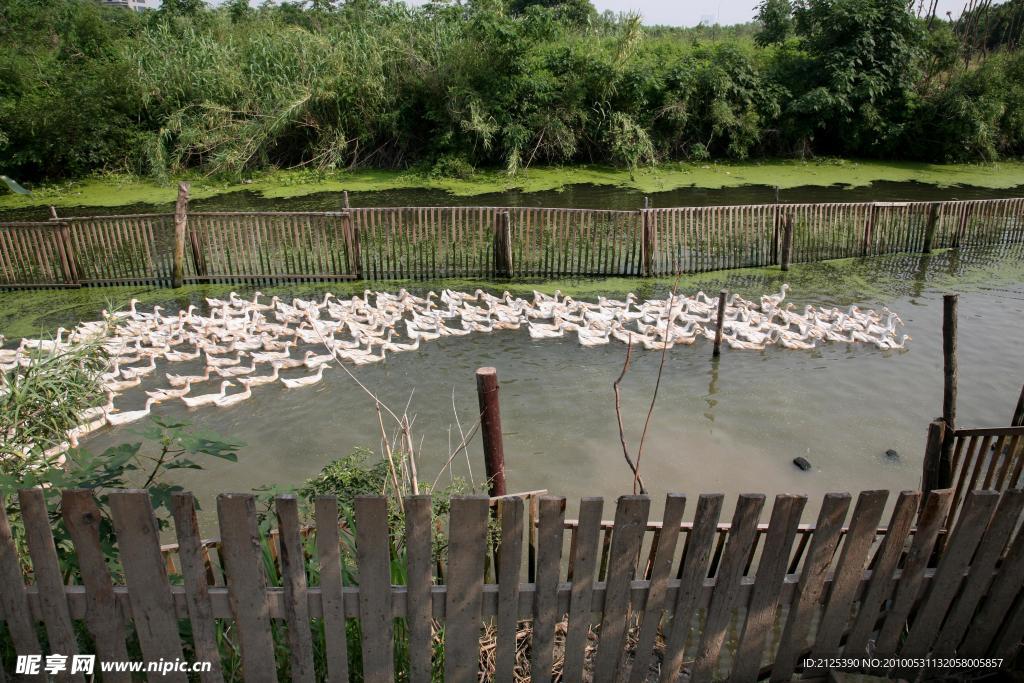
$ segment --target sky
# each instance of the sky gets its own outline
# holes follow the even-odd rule
[[[610,10],[614,12],[635,12],[641,15],[645,25],[695,26],[701,23],[730,25],[750,21],[756,13],[755,7],[759,0],[591,0],[599,11]],[[950,10],[956,18],[964,7],[964,0],[938,0],[938,15],[943,16]],[[405,0],[408,4],[417,5],[423,4],[428,0]],[[218,5],[221,0],[211,0]],[[157,0],[150,0],[155,4],[159,4]],[[250,0],[252,4],[257,4],[256,0]],[[995,4],[999,4],[1002,0],[996,0]]]
[[[591,0],[599,11],[610,10],[614,12],[634,11],[642,16],[644,24],[652,25],[656,24],[680,26],[695,26],[703,22],[711,24],[718,23],[725,25],[748,22],[753,18],[758,0]],[[964,0],[939,0],[937,15],[944,16],[946,11],[952,11],[956,17],[964,6]],[[406,0],[411,4],[421,4],[426,0]]]

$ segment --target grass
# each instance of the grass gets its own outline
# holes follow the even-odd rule
[[[823,159],[811,161],[769,160],[734,163],[672,163],[642,168],[633,176],[626,170],[602,166],[534,167],[514,177],[499,171],[480,171],[467,178],[439,178],[411,171],[362,170],[320,173],[303,170],[280,170],[256,173],[240,182],[193,175],[180,178],[192,182],[191,197],[198,199],[245,190],[266,198],[288,198],[323,192],[425,189],[445,191],[458,196],[471,196],[511,190],[530,192],[556,190],[578,184],[619,187],[652,193],[686,187],[717,189],[750,185],[778,186],[783,189],[805,186],[865,186],[875,182],[919,182],[939,187],[968,186],[992,189],[1006,189],[1024,185],[1024,161],[1009,161],[987,164],[929,164],[925,163]],[[111,207],[132,204],[165,204],[175,200],[177,179],[163,182],[151,179],[121,175],[105,175],[97,177],[34,187],[31,195],[0,194],[0,210],[50,205],[59,206]]]

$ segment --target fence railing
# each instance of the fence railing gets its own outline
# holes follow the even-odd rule
[[[780,494],[768,512],[764,495],[740,495],[729,523],[722,525],[723,495],[700,495],[691,517],[684,496],[668,495],[660,524],[648,522],[651,500],[643,495],[620,497],[609,524],[601,498],[581,499],[578,520],[565,520],[566,499],[545,496],[535,503],[535,525],[518,497],[504,498],[493,513],[486,497],[455,497],[445,520],[434,517],[429,496],[406,497],[402,530],[389,525],[388,501],[375,496],[355,499],[352,530],[333,496],[313,501],[316,529],[304,539],[298,500],[289,495],[276,498],[276,553],[258,522],[254,496],[225,493],[216,500],[221,542],[216,548],[201,543],[193,496],[176,493],[171,500],[177,573],[169,575],[151,502],[146,491],[113,491],[107,499],[118,552],[116,561],[105,561],[107,522],[87,490],[64,491],[61,496],[60,545],[55,544],[45,496],[57,494],[33,488],[18,495],[28,557],[19,555],[3,500],[0,504],[0,596],[7,635],[17,654],[41,654],[39,623],[44,626],[50,652],[71,655],[91,647],[100,660],[125,660],[135,641],[145,661],[193,659],[213,662],[208,680],[221,680],[224,667],[239,666],[246,681],[274,681],[286,673],[294,680],[430,681],[436,668],[448,681],[477,681],[481,671],[498,682],[525,676],[548,681],[556,672],[565,680],[678,680],[685,670],[690,680],[788,681],[796,671],[820,674],[822,657],[868,657],[871,672],[902,676],[920,671],[916,657],[1000,658],[1008,666],[1024,635],[1024,604],[1015,600],[1024,585],[1024,491],[970,491],[954,528],[944,530],[953,491],[900,492],[881,531],[887,491],[825,495],[813,526],[800,525],[807,498]]]
[[[506,207],[413,207],[357,208],[334,212],[187,212],[187,197],[180,199],[177,213],[60,219],[39,223],[0,223],[0,286],[71,286],[117,284],[179,284],[183,282],[251,282],[517,276],[661,276],[729,268],[758,267],[899,252],[928,252],[935,248],[1024,243],[1024,198],[938,202],[786,204],[645,209],[633,211]]]

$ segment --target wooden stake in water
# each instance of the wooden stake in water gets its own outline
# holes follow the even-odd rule
[[[1023,386],[1018,400],[1011,423],[1012,426],[1024,426],[1024,388]]]
[[[723,336],[723,331],[725,316],[726,304],[728,296],[728,290],[722,289],[720,295],[718,305],[716,324],[716,330],[713,351],[713,357],[716,358],[720,356],[720,349]]]
[[[490,497],[498,497],[506,495],[503,445],[499,401],[499,387],[496,369],[492,367],[481,367],[476,372],[481,430]]]
[[[951,471],[950,463],[943,458],[943,447],[945,440],[945,422],[941,420],[935,420],[929,424],[926,451],[924,461],[922,484],[922,490],[926,493],[933,490],[946,488],[950,485]]]
[[[781,260],[780,269],[783,271],[788,271],[790,263],[793,238],[793,215],[791,212],[786,214],[782,241],[781,254]]]
[[[939,215],[940,203],[934,202],[930,203],[925,231],[924,240],[921,251],[923,253],[931,253],[934,237]]]
[[[184,272],[184,256],[185,240],[187,229],[187,216],[190,184],[182,181],[179,185],[174,217],[175,227],[175,237],[172,274],[172,287],[177,288],[182,287]]]
[[[943,440],[942,459],[946,461],[950,460],[954,441],[956,413],[958,373],[957,350],[957,316],[958,294],[946,294],[943,298],[943,320],[942,335],[944,379],[943,402],[942,418],[946,426],[945,436]]]

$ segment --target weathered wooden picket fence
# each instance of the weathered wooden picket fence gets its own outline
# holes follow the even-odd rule
[[[763,266],[900,252],[927,252],[935,248],[1024,243],[1024,198],[938,202],[786,204],[645,209],[633,211],[508,207],[412,207],[356,208],[335,212],[189,212],[183,200],[175,213],[57,219],[46,222],[0,222],[0,287],[45,287],[120,284],[178,285],[183,282],[256,282],[530,276],[661,276],[720,269]]]
[[[447,522],[433,519],[428,495],[406,498],[404,530],[389,528],[388,502],[375,496],[356,499],[353,531],[332,496],[314,500],[316,530],[302,534],[298,501],[289,495],[276,498],[277,535],[261,533],[253,495],[225,494],[216,499],[221,542],[214,547],[201,543],[193,496],[176,493],[171,504],[178,545],[172,563],[161,555],[157,521],[146,491],[112,491],[108,505],[119,552],[117,563],[104,562],[100,527],[107,524],[88,490],[63,491],[60,560],[42,489],[18,493],[29,557],[19,555],[4,506],[0,500],[0,603],[9,638],[18,654],[43,653],[40,635],[44,631],[49,651],[69,655],[91,646],[100,660],[126,660],[135,638],[145,661],[192,659],[214,662],[204,681],[221,681],[223,648],[237,648],[246,681],[311,680],[429,681],[436,670],[448,681],[475,682],[487,661],[497,682],[519,678],[608,681],[679,680],[684,670],[691,680],[788,681],[795,672],[822,674],[821,657],[868,657],[863,666],[876,673],[917,675],[922,657],[964,657],[964,668],[985,668],[990,657],[1009,665],[1024,635],[1024,532],[1024,491],[970,491],[954,528],[946,527],[953,490],[899,493],[884,526],[887,491],[825,495],[813,525],[801,524],[806,497],[778,495],[768,513],[764,495],[739,495],[730,523],[722,523],[723,495],[701,495],[688,522],[685,496],[668,495],[661,522],[649,522],[650,498],[622,496],[608,522],[601,498],[583,498],[577,520],[565,519],[566,499],[545,496],[525,511],[521,498],[503,498],[493,512],[486,497],[453,498]],[[435,542],[444,531],[443,552],[438,557]]]

